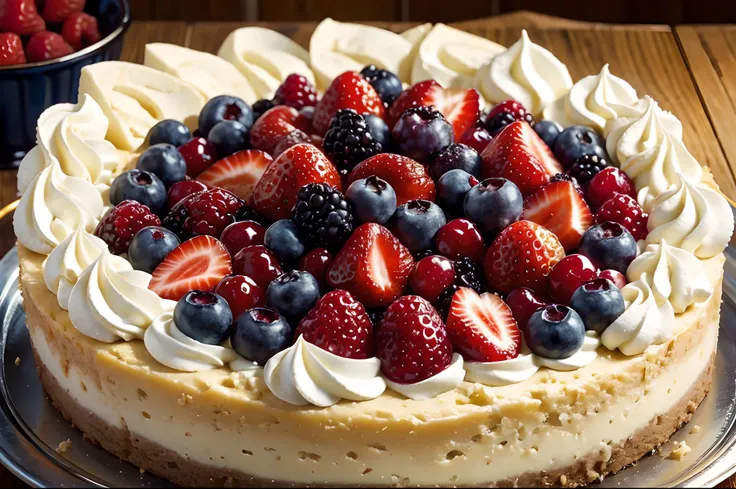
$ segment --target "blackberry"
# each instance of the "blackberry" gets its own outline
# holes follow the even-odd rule
[[[437,310],[446,321],[453,297],[458,288],[463,287],[471,288],[480,294],[483,288],[480,278],[480,270],[476,264],[466,257],[454,262],[456,277],[455,282],[442,292],[439,296],[437,302]]]
[[[600,171],[609,166],[608,160],[598,155],[584,154],[576,159],[568,172],[578,181],[580,185],[585,185]]]
[[[364,117],[352,109],[340,109],[332,120],[330,127],[324,136],[323,145],[324,151],[332,160],[337,165],[338,169],[350,171],[360,162],[382,151],[382,145],[372,136]]]
[[[550,183],[552,183],[560,181],[564,181],[571,182],[576,190],[580,195],[584,197],[584,192],[582,188],[575,177],[565,173],[557,173],[550,179]]]
[[[277,105],[272,100],[268,99],[260,99],[253,104],[252,109],[254,121],[260,118],[264,113]]]
[[[312,247],[324,247],[331,250],[339,249],[353,232],[354,226],[354,218],[350,203],[346,200],[340,191],[328,185],[320,183],[312,183],[304,186],[299,189],[296,202],[292,210],[292,220],[301,230],[303,235]]]

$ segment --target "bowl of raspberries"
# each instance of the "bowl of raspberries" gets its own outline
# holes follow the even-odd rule
[[[130,12],[128,0],[0,0],[0,96],[4,102],[0,106],[0,167],[16,167],[24,155],[36,142],[36,120],[44,110],[52,105],[66,102],[75,103],[81,70],[84,66],[97,62],[120,58],[124,35],[130,23]]]

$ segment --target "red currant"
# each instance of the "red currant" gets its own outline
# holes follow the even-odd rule
[[[547,305],[547,302],[539,298],[533,290],[526,287],[520,287],[510,292],[506,298],[506,303],[509,307],[520,329],[524,331],[531,316],[539,309]]]
[[[206,190],[208,188],[204,183],[194,180],[184,180],[175,183],[171,186],[168,192],[167,204],[170,209],[184,198],[190,195]]]
[[[548,277],[548,287],[550,294],[554,300],[562,304],[567,304],[577,288],[584,283],[597,278],[598,270],[588,257],[580,254],[572,254],[567,256],[554,266]]]
[[[178,150],[186,162],[187,170],[187,177],[194,178],[211,166],[217,161],[217,157],[214,145],[202,137],[194,137],[193,139],[178,148]]]
[[[592,208],[596,209],[617,194],[624,194],[634,198],[636,197],[634,185],[632,181],[624,172],[617,168],[613,167],[607,167],[595,175],[588,184],[586,191],[586,197]]]
[[[414,293],[424,298],[430,302],[435,303],[442,292],[455,282],[456,275],[452,261],[445,257],[437,255],[433,255],[424,258],[415,264],[414,268],[409,277],[409,285]]]
[[[466,257],[470,258],[474,262],[479,262],[483,259],[485,252],[485,248],[482,236],[478,228],[472,221],[462,218],[458,218],[449,222],[438,231],[436,237],[436,247],[440,254],[452,260],[459,260]]]
[[[299,269],[308,272],[314,276],[318,282],[322,290],[326,290],[327,286],[326,277],[326,271],[333,259],[332,254],[324,248],[315,248],[304,255],[300,260],[299,265]]]
[[[240,221],[228,225],[223,231],[220,237],[220,241],[225,245],[231,256],[235,256],[239,251],[248,246],[255,245],[260,245],[264,244],[265,228],[259,224],[253,221]]]
[[[222,279],[216,287],[215,292],[227,301],[231,309],[233,318],[235,319],[246,310],[257,307],[263,307],[265,304],[265,295],[262,288],[258,286],[252,278],[242,275],[232,275]]]
[[[627,283],[626,277],[620,272],[616,270],[612,269],[607,269],[599,272],[599,277],[607,279],[614,283],[621,290]]]
[[[272,281],[283,273],[283,271],[275,254],[263,245],[254,245],[243,248],[235,255],[233,268],[235,274],[245,275],[253,279],[264,291]]]

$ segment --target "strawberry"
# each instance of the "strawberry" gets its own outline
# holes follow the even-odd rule
[[[493,177],[504,177],[515,183],[525,197],[531,195],[536,189],[549,182],[551,176],[563,171],[561,166],[554,157],[550,149],[526,121],[516,121],[508,125],[491,140],[481,154],[483,160],[482,179]]]
[[[97,42],[101,39],[101,35],[99,31],[97,19],[89,14],[82,12],[75,12],[67,18],[62,27],[61,33],[65,40],[76,50],[80,50],[88,46]]]
[[[0,7],[0,31],[5,32],[11,32],[21,36],[31,35],[45,30],[46,26],[44,20],[38,13],[35,0],[1,0]]]
[[[376,334],[376,355],[381,361],[381,371],[386,378],[392,381],[404,384],[418,383],[443,371],[452,363],[453,350],[445,325],[437,312],[428,301],[416,295],[408,295],[399,298],[390,305],[384,315]]]
[[[524,200],[524,210],[521,218],[539,224],[555,234],[566,251],[577,248],[583,234],[593,223],[593,217],[588,206],[571,181],[556,181],[547,184],[540,188],[533,194]]]
[[[17,34],[8,32],[6,33],[0,33],[0,66],[5,66],[26,63],[26,60],[21,39]]]
[[[538,291],[543,290],[547,276],[551,270],[565,255],[564,249],[555,235],[545,228],[530,221],[522,220],[511,224],[498,235],[488,249],[484,262],[484,270],[486,279],[493,289],[501,293],[509,293],[515,288],[525,286]]]
[[[348,71],[335,78],[319,102],[317,103],[312,121],[313,126],[319,135],[324,135],[329,127],[333,116],[341,109],[355,109],[359,114],[368,113],[384,118],[384,105],[378,94],[366,79],[356,72]]]
[[[39,62],[59,58],[73,53],[73,49],[64,39],[61,35],[53,32],[43,31],[33,35],[27,44],[25,52],[28,62]]]
[[[278,105],[264,113],[261,117],[256,120],[250,132],[250,142],[253,148],[258,149],[273,155],[274,150],[281,139],[293,132],[297,130],[305,132],[309,132],[309,125],[307,120],[300,116],[299,112],[294,108],[284,105]]]
[[[64,22],[72,13],[79,12],[84,8],[85,0],[45,0],[43,11],[43,17],[48,23]]]
[[[447,330],[455,351],[461,353],[467,360],[483,362],[492,362],[512,359],[518,356],[521,346],[521,334],[519,328],[510,308],[499,296],[491,293],[485,293],[480,295],[472,289],[463,287],[454,293],[447,321]]]
[[[309,183],[325,183],[341,191],[341,182],[339,174],[333,165],[319,149],[310,144],[298,144],[288,149],[268,165],[261,178],[256,185],[253,194],[253,204],[257,211],[269,219],[274,220],[288,218],[290,214],[300,188]]]
[[[440,84],[433,80],[425,80],[414,85],[401,93],[390,107],[386,119],[390,129],[392,128],[404,112],[411,107],[420,106],[427,106],[434,105],[435,96],[435,92],[443,90]]]
[[[639,240],[646,239],[648,232],[647,226],[649,217],[634,198],[625,194],[617,193],[603,204],[596,213],[596,223],[611,221],[618,223],[624,227],[631,233],[635,240]]]
[[[164,299],[178,300],[191,290],[209,291],[215,288],[222,278],[232,273],[232,264],[230,255],[224,245],[218,240],[210,236],[202,235],[193,238],[183,243],[169,254],[156,268],[153,273],[149,288]]]
[[[414,262],[410,252],[387,228],[374,223],[365,223],[357,228],[336,256],[327,271],[327,280],[330,286],[347,290],[368,307],[384,307],[389,304],[404,291]]]
[[[371,157],[361,162],[352,170],[349,176],[349,183],[371,176],[376,176],[388,182],[394,190],[397,196],[397,205],[401,205],[410,200],[416,199],[435,200],[436,191],[434,182],[428,174],[424,166],[410,158],[396,154],[382,153]]]
[[[356,359],[365,359],[373,356],[373,326],[363,305],[355,299],[353,295],[344,290],[334,290],[321,297],[312,309],[300,322],[295,332],[295,338],[302,336],[306,341],[334,354],[342,357]]]
[[[251,207],[254,188],[261,178],[267,167],[273,160],[269,154],[259,150],[242,150],[220,160],[196,177],[197,180],[210,187],[220,187],[230,191],[243,200]]]

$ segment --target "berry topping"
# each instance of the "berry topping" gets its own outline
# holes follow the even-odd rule
[[[369,177],[356,180],[348,187],[345,196],[352,206],[356,219],[361,222],[374,222],[379,224],[383,224],[387,222],[393,214],[397,206],[397,199],[395,191],[388,182],[376,176],[369,176]]]
[[[148,207],[136,201],[127,200],[118,204],[107,212],[96,227],[94,234],[103,240],[108,246],[110,252],[117,255],[126,253],[133,238],[143,228],[149,226],[160,226],[161,222],[158,216],[152,213]]]
[[[437,110],[432,106],[422,106],[420,107],[412,107],[404,112],[392,129],[392,138],[404,155],[421,162],[428,163],[433,157],[453,143],[453,132],[451,124],[445,119],[441,112]]]
[[[464,203],[466,196],[472,188],[479,184],[476,177],[461,169],[453,169],[442,175],[436,183],[437,201],[442,205],[445,212],[454,215],[464,215]]]
[[[44,30],[46,27],[44,20],[38,13],[35,0],[4,0],[2,5],[0,5],[0,31],[12,33],[22,36],[31,35]]]
[[[586,154],[581,156],[575,160],[569,170],[570,175],[578,181],[580,185],[584,186],[598,173],[609,165],[608,161],[596,155],[590,155]]]
[[[534,291],[526,287],[520,287],[510,292],[506,298],[506,303],[510,308],[517,323],[520,329],[525,332],[530,317],[539,309],[547,305],[545,301],[539,298]]]
[[[535,312],[529,320],[525,337],[526,342],[531,351],[541,357],[552,359],[563,359],[571,357],[583,346],[585,331],[582,319],[573,309],[562,305],[549,305]]]
[[[488,131],[492,134],[504,126],[495,127],[493,124],[493,118],[501,114],[508,114],[512,116],[511,122],[518,120],[521,121],[525,121],[533,127],[535,123],[533,116],[522,104],[514,100],[506,100],[495,105],[488,114],[486,124]]]
[[[386,106],[390,106],[403,91],[403,87],[401,81],[396,75],[389,71],[379,68],[374,65],[368,65],[362,69],[360,73],[372,86]]]
[[[402,205],[410,200],[421,199],[434,201],[436,192],[434,183],[427,173],[425,167],[411,158],[395,154],[382,153],[374,156],[360,163],[349,175],[349,183],[371,176],[375,176],[387,182],[395,191],[397,199],[397,205]]]
[[[412,292],[434,304],[437,300],[440,294],[448,287],[454,283],[456,277],[453,263],[449,259],[442,256],[435,255],[423,258],[416,263],[409,277],[409,282]]]
[[[288,76],[276,91],[272,102],[278,105],[286,105],[294,108],[298,110],[306,106],[315,106],[317,101],[317,93],[315,88],[309,82],[305,76],[294,73]]]
[[[155,124],[149,131],[146,138],[149,145],[164,144],[169,144],[178,148],[192,139],[192,134],[188,127],[181,122],[171,119],[165,119]]]
[[[459,260],[463,258],[468,258],[472,261],[477,263],[482,261],[485,252],[485,248],[482,236],[478,228],[472,221],[462,218],[458,218],[449,222],[439,230],[435,238],[437,251],[442,255],[453,260]]]
[[[45,0],[42,14],[45,21],[51,23],[63,22],[73,13],[82,11],[85,5],[85,0]]]
[[[180,242],[174,233],[160,226],[148,226],[137,232],[131,242],[128,249],[128,259],[134,269],[143,271],[151,274],[155,269],[164,259],[171,252],[180,245]]]
[[[266,170],[268,166],[273,160],[269,154],[259,150],[242,150],[220,160],[197,176],[197,180],[211,187],[220,187],[230,191],[250,205],[252,205],[253,193],[256,185]]]
[[[160,214],[164,209],[167,199],[167,194],[164,185],[158,177],[151,173],[136,169],[132,169],[125,172],[116,177],[109,189],[110,203],[116,205],[126,200],[133,200],[145,205],[155,214]]]
[[[512,113],[504,112],[500,112],[492,117],[488,116],[485,126],[486,129],[492,137],[499,133],[502,129],[509,125],[517,120]]]
[[[253,308],[244,313],[237,316],[234,323],[231,338],[233,349],[241,356],[262,366],[266,364],[269,359],[292,344],[292,330],[289,324],[274,310],[263,308]]]
[[[543,120],[534,124],[534,130],[547,145],[550,149],[554,148],[555,141],[563,129],[561,125],[554,121],[548,120]]]
[[[207,186],[199,181],[193,180],[183,180],[174,184],[169,188],[167,201],[167,205],[169,209],[173,208],[176,204],[186,197],[191,195],[197,193],[207,190]]]
[[[232,275],[223,278],[216,286],[215,292],[227,301],[232,312],[233,318],[237,319],[242,313],[249,309],[256,307],[262,307],[265,303],[265,293],[256,283],[252,278],[242,275]]]
[[[437,300],[437,307],[442,317],[447,318],[455,292],[463,287],[471,289],[480,294],[484,288],[480,278],[480,271],[478,266],[468,258],[464,258],[454,263],[455,274],[456,278],[454,283],[446,288],[439,296]]]
[[[572,254],[567,256],[554,266],[548,277],[548,289],[551,296],[557,303],[567,304],[573,294],[582,284],[587,282],[596,278],[598,274],[598,270],[589,258],[581,254]]]
[[[585,197],[585,194],[582,188],[579,184],[575,178],[566,173],[557,173],[550,179],[550,183],[558,182],[563,181],[572,183],[576,190],[581,196]]]
[[[44,31],[40,31],[32,36],[26,45],[25,54],[28,62],[41,62],[62,57],[74,53],[73,49],[60,34],[54,32]]]
[[[196,290],[192,290],[184,295],[177,303],[174,309],[173,319],[176,326],[183,334],[199,342],[212,345],[219,345],[230,336],[233,315],[227,302],[220,296],[212,292]]]
[[[204,106],[199,115],[198,121],[199,125],[199,131],[206,139],[214,126],[218,123],[225,120],[231,120],[239,122],[244,126],[246,131],[249,131],[253,125],[253,114],[250,106],[240,98],[228,95],[219,95],[209,100]]]
[[[163,143],[150,146],[140,156],[136,164],[136,168],[156,175],[163,183],[167,189],[177,182],[184,180],[187,175],[187,163],[175,146]]]
[[[412,200],[397,208],[389,223],[390,228],[398,239],[413,253],[432,247],[434,237],[441,227],[446,224],[446,218],[441,208],[432,202],[425,200]]]
[[[599,278],[604,278],[609,280],[615,284],[620,290],[628,283],[624,274],[616,270],[609,269],[599,271]]]
[[[247,128],[241,123],[235,120],[224,120],[214,125],[208,135],[208,139],[215,149],[215,153],[222,158],[247,148],[249,144],[249,136]]]
[[[489,132],[483,127],[473,126],[460,138],[459,143],[461,143],[471,147],[481,154],[492,138]]]
[[[350,171],[360,162],[382,151],[382,145],[375,140],[367,125],[365,118],[352,109],[340,109],[332,120],[330,127],[324,137],[322,148],[340,170]]]
[[[325,184],[314,183],[306,185],[299,189],[296,202],[292,211],[292,220],[301,231],[303,236],[315,247],[323,247],[331,249],[339,249],[353,231],[353,224],[354,218],[351,206],[340,191]]]
[[[436,156],[429,167],[429,172],[433,179],[438,180],[443,175],[453,169],[461,169],[477,178],[481,176],[482,160],[478,152],[470,146],[464,144],[454,143],[447,147]]]
[[[380,143],[383,151],[385,151],[391,146],[391,132],[385,121],[381,118],[372,114],[363,114],[368,130],[371,134],[376,142]]]
[[[471,220],[475,222],[483,233],[494,235],[519,219],[523,210],[523,199],[519,188],[511,181],[504,178],[488,178],[471,189],[466,196],[464,202],[464,213]],[[490,208],[494,210],[489,212]]]
[[[647,224],[648,220],[648,214],[644,212],[636,200],[628,195],[622,194],[616,194],[602,205],[598,210],[596,214],[596,222],[599,223],[610,221],[616,222],[622,225],[631,233],[635,240],[642,240],[646,238],[648,234]]]
[[[202,137],[194,137],[179,147],[178,150],[185,162],[186,170],[186,175],[190,178],[195,178],[213,165],[219,159],[214,145],[206,139]]]
[[[636,241],[629,231],[619,223],[608,221],[596,225],[588,229],[583,236],[578,251],[589,258],[600,269],[613,269],[625,275],[628,266],[637,254],[637,248]]]
[[[254,122],[256,121],[266,112],[277,105],[272,100],[268,99],[258,99],[252,106],[253,118],[254,116]]]
[[[315,248],[302,256],[300,260],[298,269],[301,270],[306,271],[313,275],[318,282],[322,291],[327,289],[326,273],[333,260],[333,256],[326,248]]]
[[[320,297],[319,286],[316,280],[309,272],[293,270],[280,275],[269,284],[266,293],[266,303],[268,307],[273,309],[283,316],[292,327],[296,328],[300,321],[314,305]]]
[[[63,37],[76,52],[101,40],[101,35],[98,27],[98,23],[96,18],[84,12],[75,12],[67,18],[62,27],[61,33]]]
[[[270,283],[283,273],[283,271],[276,255],[264,245],[253,245],[241,249],[235,256],[233,260],[233,268],[235,273],[241,275],[245,275],[253,279],[259,287],[265,291]]]
[[[278,143],[287,136],[297,130],[306,133],[309,131],[309,124],[301,118],[299,113],[296,109],[283,105],[277,105],[263,114],[254,124],[250,132],[250,142],[253,148],[258,149],[273,154]]]
[[[593,208],[597,208],[618,194],[623,194],[635,198],[636,196],[634,185],[630,178],[622,171],[614,167],[607,167],[594,176],[586,188],[586,196],[589,203]]]
[[[295,267],[299,260],[306,250],[305,241],[305,235],[301,230],[298,225],[288,219],[282,219],[272,224],[266,231],[264,238],[264,244],[275,253],[284,267],[288,269]]]
[[[183,243],[169,254],[153,271],[149,289],[155,292],[164,299],[178,300],[190,291],[195,290],[209,291],[215,288],[222,278],[232,273],[231,258],[224,246],[216,239],[210,236],[197,236]]]
[[[236,221],[236,216],[244,205],[243,201],[229,191],[218,188],[213,188],[190,196],[183,199],[171,209],[163,221],[163,225],[184,239],[199,235],[207,235],[219,237],[227,226]]]
[[[26,63],[26,59],[21,39],[17,34],[9,32],[0,33],[0,66],[6,66]]]
[[[604,160],[609,161],[605,146],[605,140],[593,129],[589,127],[580,125],[573,125],[563,130],[557,138],[554,147],[554,155],[564,168],[570,168],[577,159],[584,155],[595,155]]]
[[[230,224],[224,229],[219,239],[227,249],[231,256],[235,256],[239,251],[248,246],[264,244],[264,238],[266,230],[263,226],[253,221],[247,220]]]
[[[579,314],[587,330],[591,330],[600,334],[624,312],[625,306],[623,297],[618,287],[612,282],[604,278],[598,278],[582,285],[575,291],[570,300],[570,307]]]
[[[316,106],[312,122],[316,131],[321,135],[326,133],[335,114],[341,109],[354,109],[358,114],[368,113],[384,118],[384,105],[378,94],[368,81],[356,72],[348,71],[335,78],[321,99]]]

